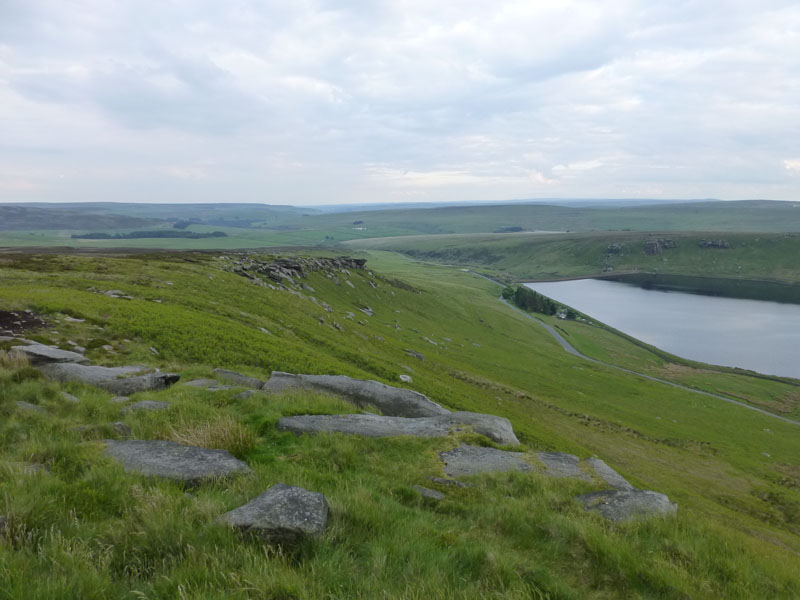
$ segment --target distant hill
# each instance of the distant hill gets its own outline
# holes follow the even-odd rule
[[[153,225],[158,220],[125,215],[100,214],[93,212],[77,212],[67,210],[14,205],[0,205],[0,230],[10,231],[14,230],[89,229],[113,229],[134,228]]]

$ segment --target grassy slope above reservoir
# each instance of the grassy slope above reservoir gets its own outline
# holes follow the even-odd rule
[[[477,437],[469,434],[438,440],[374,440],[333,435],[300,438],[274,429],[279,415],[353,410],[340,401],[309,395],[237,399],[234,392],[209,392],[184,386],[134,397],[172,402],[170,411],[124,417],[136,437],[193,440],[232,450],[255,469],[253,477],[200,488],[189,495],[173,484],[125,474],[102,457],[100,446],[73,427],[119,420],[119,408],[94,388],[70,384],[66,389],[82,399],[77,406],[60,401],[59,387],[10,366],[0,370],[3,418],[0,422],[0,457],[8,463],[45,463],[51,471],[26,477],[0,472],[0,513],[10,520],[13,535],[0,537],[0,588],[13,598],[123,597],[252,598],[400,598],[715,598],[792,597],[800,593],[800,476],[798,427],[747,410],[588,363],[567,354],[535,323],[496,301],[497,286],[456,269],[416,263],[393,255],[371,255],[367,270],[338,275],[338,283],[321,273],[310,274],[297,294],[257,286],[224,268],[231,261],[208,254],[137,255],[124,258],[20,254],[2,256],[0,298],[4,309],[33,309],[54,323],[39,339],[64,345],[73,340],[89,348],[88,355],[97,364],[147,364],[191,376],[210,376],[214,367],[231,367],[266,379],[270,370],[342,374],[397,383],[399,373],[413,376],[412,387],[451,408],[492,413],[510,418],[526,449],[558,450],[602,457],[639,487],[665,492],[681,506],[676,520],[614,526],[582,511],[571,500],[583,485],[515,475],[476,478],[477,487],[451,491],[441,504],[424,503],[409,489],[441,471],[436,453]],[[326,493],[332,508],[332,527],[323,539],[292,555],[267,552],[215,523],[215,517],[258,494],[278,480]],[[23,413],[13,408],[14,399],[41,404],[50,414]],[[118,288],[135,299],[110,298],[99,292]],[[406,353],[407,348],[425,354],[423,362]],[[357,309],[367,305],[375,312],[370,318]]]
[[[797,258],[800,254],[800,234],[696,233],[651,233],[613,232],[615,233],[486,235],[424,236],[348,241],[347,246],[353,248],[397,251],[419,259],[453,264],[485,267],[518,280],[552,279],[601,275],[611,267],[613,273],[636,272],[651,272],[760,280],[768,279],[800,284],[800,272],[797,267]],[[645,242],[654,239],[670,239],[676,244],[675,248],[663,249],[660,254],[650,256],[644,253]],[[726,249],[699,247],[700,241],[722,239],[731,246]],[[617,246],[620,250],[610,251],[611,246]]]

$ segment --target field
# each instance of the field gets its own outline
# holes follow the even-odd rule
[[[467,441],[491,446],[488,439],[466,431],[443,439],[371,439],[332,434],[307,437],[276,431],[280,415],[354,412],[355,408],[336,398],[302,392],[240,399],[235,391],[211,392],[183,385],[133,398],[170,401],[169,411],[124,416],[135,438],[179,440],[228,449],[255,469],[254,475],[187,491],[173,483],[128,474],[103,456],[100,440],[112,434],[107,424],[122,418],[107,394],[92,387],[43,381],[31,368],[4,358],[0,370],[0,516],[0,598],[790,598],[800,596],[800,437],[796,426],[732,405],[568,356],[540,326],[497,301],[498,286],[458,268],[419,262],[391,253],[369,251],[367,269],[333,280],[320,272],[309,274],[299,295],[257,286],[227,269],[240,255],[229,253],[42,254],[6,253],[0,257],[0,307],[5,310],[33,309],[51,325],[29,336],[66,347],[69,340],[84,346],[95,364],[144,364],[182,374],[182,381],[211,375],[214,367],[231,368],[266,379],[271,371],[342,374],[397,384],[400,373],[413,376],[410,387],[453,409],[488,412],[510,418],[525,450],[556,450],[603,458],[638,487],[667,493],[680,507],[676,518],[614,525],[582,510],[571,498],[588,484],[523,473],[475,477],[475,488],[449,489],[442,503],[425,500],[410,488],[442,472],[437,453]],[[332,522],[324,537],[285,552],[238,536],[215,519],[280,480],[325,493],[332,507]],[[748,395],[753,403],[796,416],[799,400],[792,385],[708,371],[670,361],[605,330],[558,323],[586,354],[696,385]],[[14,407],[18,399],[42,406],[48,413],[26,412]],[[132,300],[104,296],[107,289],[122,289]],[[47,469],[26,474],[20,465],[34,463]],[[77,405],[63,401],[62,389],[79,397]],[[357,310],[367,305],[375,312],[370,318]],[[420,361],[405,350],[425,354]],[[575,258],[575,271],[587,264]]]

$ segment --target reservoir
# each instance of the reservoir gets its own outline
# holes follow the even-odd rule
[[[645,289],[633,284],[590,279],[569,281],[527,283],[526,286],[538,292],[625,333],[677,356],[706,363],[747,369],[766,374],[800,378],[800,305],[767,301],[709,296],[680,292]]]

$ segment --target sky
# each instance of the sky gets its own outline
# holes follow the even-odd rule
[[[532,198],[695,198],[800,200],[800,3],[765,0],[432,1],[330,0],[0,0],[0,202],[53,201],[186,202],[256,202],[303,205],[344,203],[486,201]]]

